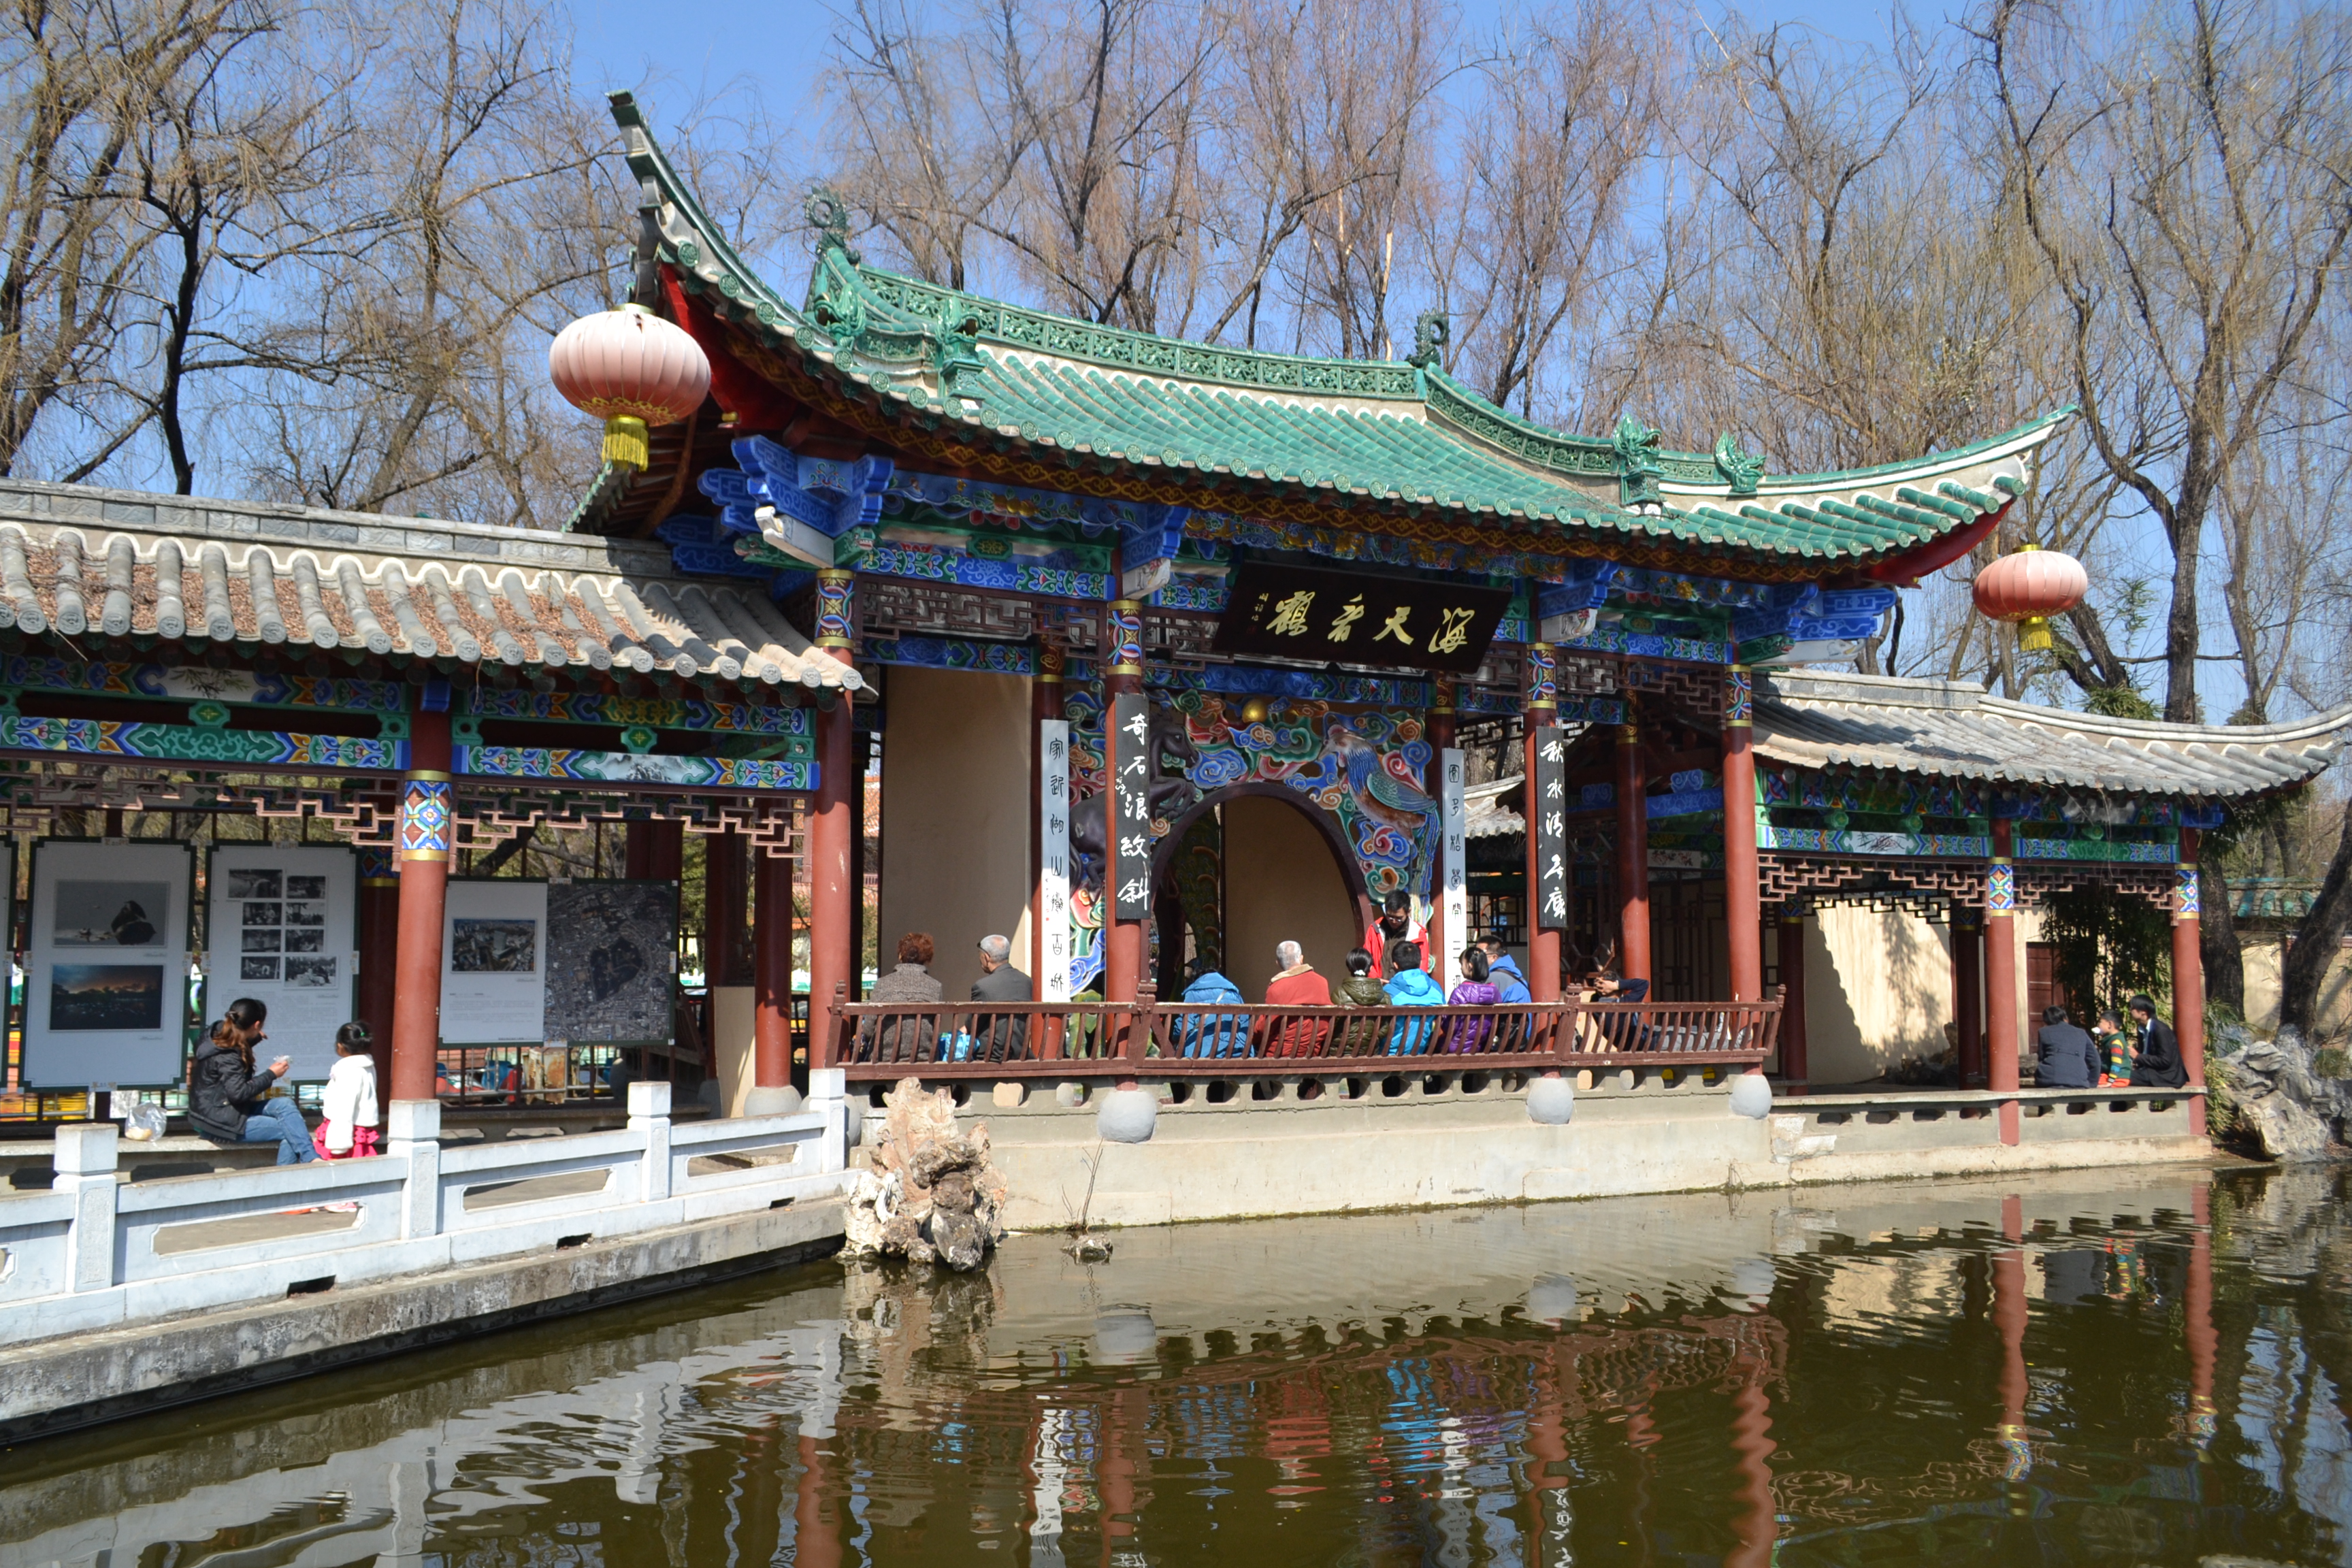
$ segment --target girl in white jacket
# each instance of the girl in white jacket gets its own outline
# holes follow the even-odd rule
[[[339,1058],[325,1085],[321,1103],[323,1120],[316,1131],[315,1140],[320,1156],[331,1160],[371,1156],[379,1153],[378,1107],[375,1067],[369,1051],[373,1040],[365,1025],[352,1021],[338,1028],[335,1043]]]

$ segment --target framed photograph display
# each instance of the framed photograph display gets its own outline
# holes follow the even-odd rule
[[[450,1046],[543,1043],[547,987],[548,884],[544,880],[512,879],[453,879],[446,884],[441,1012],[442,1042]]]
[[[24,1082],[34,1088],[171,1084],[183,1077],[194,862],[193,848],[183,843],[40,839],[33,847],[29,928],[25,934],[26,961]]]
[[[250,996],[268,1005],[268,1053],[290,1058],[292,1081],[323,1080],[333,1068],[335,1029],[352,1017],[356,998],[356,853],[348,846],[287,846],[225,844],[211,850],[205,884],[207,913],[204,1015],[215,1018],[236,997]]]
[[[547,884],[548,924],[565,937],[549,952],[544,1038],[573,1044],[667,1044],[675,1036],[675,965],[678,916],[678,884],[673,881],[583,880]]]

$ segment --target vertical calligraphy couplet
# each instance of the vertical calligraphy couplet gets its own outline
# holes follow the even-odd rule
[[[1147,921],[1151,915],[1151,852],[1150,724],[1146,696],[1133,692],[1116,695],[1112,707],[1114,787],[1115,804],[1108,872],[1115,920]]]
[[[1039,753],[1044,764],[1038,804],[1039,881],[1038,919],[1041,971],[1037,978],[1039,999],[1048,1002],[1066,1002],[1070,995],[1071,952],[1068,759],[1070,725],[1065,720],[1040,721]]]
[[[1440,882],[1441,930],[1446,939],[1442,971],[1448,993],[1465,978],[1460,972],[1460,953],[1473,939],[1467,910],[1465,815],[1465,752],[1450,746],[1438,752],[1443,847]]]
[[[1565,737],[1559,726],[1539,724],[1535,730],[1535,769],[1529,783],[1529,826],[1537,847],[1536,879],[1531,893],[1530,929],[1563,930],[1569,925],[1569,899],[1565,824]]]

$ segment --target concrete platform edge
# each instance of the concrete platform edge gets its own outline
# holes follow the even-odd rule
[[[13,1444],[366,1361],[831,1255],[841,1246],[842,1203],[829,1199],[633,1235],[554,1252],[505,1258],[161,1323],[146,1323],[24,1343],[0,1352],[0,1444]]]

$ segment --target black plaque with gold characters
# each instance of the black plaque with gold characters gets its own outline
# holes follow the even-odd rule
[[[1212,647],[1222,653],[1468,674],[1477,670],[1513,595],[1508,589],[1317,569],[1245,560],[1234,568],[1229,598]]]

